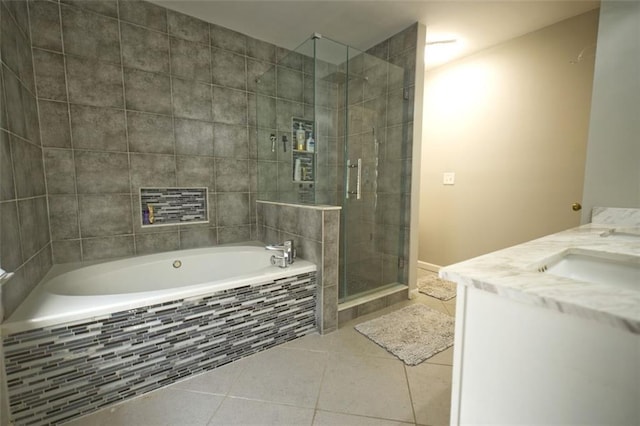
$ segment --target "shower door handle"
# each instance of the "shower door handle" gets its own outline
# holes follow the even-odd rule
[[[361,199],[361,179],[362,161],[360,157],[356,164],[352,164],[351,160],[347,160],[346,183],[346,198],[349,199],[351,195],[356,195],[356,199]],[[357,168],[356,191],[349,191],[350,181],[350,172],[351,168]]]
[[[362,161],[360,157],[357,161],[357,172],[356,193],[356,197],[358,200],[361,199],[361,181]]]
[[[351,160],[348,159],[347,162],[346,166],[345,193],[345,198],[348,199],[350,198],[350,187],[349,189],[350,183],[350,178]]]

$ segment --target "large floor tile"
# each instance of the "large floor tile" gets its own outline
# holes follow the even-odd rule
[[[347,353],[357,355],[371,356],[396,359],[395,356],[359,332],[352,326],[347,326],[337,331],[331,336],[332,340],[332,351],[334,352]]]
[[[313,408],[303,408],[259,401],[235,398],[230,397],[225,399],[216,413],[209,423],[210,426],[242,425],[246,426],[255,425],[297,425],[295,426],[311,425],[314,413]]]
[[[350,323],[343,326],[338,330],[323,336],[317,334],[309,335],[304,337],[290,342],[283,346],[292,349],[302,349],[316,351],[338,353],[347,353],[388,358],[394,358],[396,357],[365,336],[355,330],[352,324]]]
[[[434,364],[438,364],[452,366],[453,364],[453,353],[454,349],[453,346],[433,356],[425,361],[427,363]],[[406,368],[410,368],[409,366]]]
[[[326,335],[322,335],[316,332],[296,339],[283,344],[280,346],[281,348],[311,350],[312,351],[327,352],[331,350],[331,343],[333,339],[333,335],[337,333],[337,330]]]
[[[168,389],[161,389],[126,402],[97,412],[69,423],[70,426],[128,426],[132,425],[141,426],[168,426],[181,425],[206,426],[223,399],[222,396]]]
[[[423,425],[437,426],[442,425],[448,425],[450,417],[452,366],[423,363],[414,367],[406,367],[408,381],[411,391],[411,395],[417,423]]]
[[[414,423],[407,423],[390,420],[379,419],[370,417],[358,416],[354,415],[317,410],[314,420],[313,426],[334,426],[338,425],[343,426],[402,426],[411,425]]]
[[[456,299],[454,296],[454,298],[448,301],[444,302],[444,305],[448,312],[450,316],[455,316],[456,310]]]
[[[409,422],[413,422],[413,415],[403,363],[398,360],[338,353],[330,354],[318,402],[318,408],[323,410]]]
[[[293,405],[300,407],[307,407],[314,408],[319,390],[326,362],[327,353],[277,347],[252,356],[229,392],[229,396],[246,398]]]
[[[230,363],[210,371],[182,381],[171,386],[172,389],[178,389],[223,395],[226,395],[244,367],[248,364],[250,357]]]

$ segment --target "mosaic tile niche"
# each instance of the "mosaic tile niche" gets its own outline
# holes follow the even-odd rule
[[[209,223],[208,210],[207,187],[204,188],[140,188],[141,222],[144,227],[151,226],[172,225],[190,223]],[[149,212],[153,208],[153,215]]]
[[[172,383],[189,376],[209,370],[315,331],[316,273],[311,272],[256,285],[249,285],[216,292],[210,295],[187,298],[110,314],[87,320],[35,329],[8,335],[4,339],[5,363],[11,422],[16,425],[46,425],[57,424]]]

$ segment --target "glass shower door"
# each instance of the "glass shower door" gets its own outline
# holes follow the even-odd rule
[[[407,281],[403,275],[405,227],[403,221],[405,215],[403,199],[408,200],[408,189],[403,179],[406,174],[407,156],[406,102],[403,98],[402,82],[404,78],[404,70],[388,62],[349,47],[349,58],[346,65],[348,77],[345,82],[344,93],[345,106],[340,112],[344,122],[342,223],[341,236],[341,302],[377,291],[385,287]]]

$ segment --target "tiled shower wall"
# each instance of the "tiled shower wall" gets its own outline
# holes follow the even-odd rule
[[[51,267],[52,262],[49,225],[40,133],[33,66],[30,45],[30,28],[28,16],[27,3],[22,1],[1,1],[0,6],[0,56],[1,60],[0,109],[0,260],[2,269],[15,272],[14,277],[0,288],[0,321],[10,314]]]
[[[99,2],[43,1],[30,3],[36,83],[41,118],[45,173],[48,190],[54,263],[105,258],[205,246],[251,239],[255,231],[251,224],[255,219],[255,146],[250,135],[254,133],[255,78],[276,61],[276,47],[215,25],[146,2],[116,0]],[[140,186],[155,187],[209,187],[210,224],[142,230],[138,194]]]
[[[337,158],[338,154],[337,133],[337,83],[330,80],[330,75],[338,71],[338,66],[316,58],[314,63],[312,44],[314,40],[307,40],[298,51],[290,52],[273,67],[261,76],[257,89],[257,102],[258,106],[257,119],[258,133],[257,137],[258,163],[258,191],[260,199],[286,203],[311,202],[335,205],[339,204],[337,182]],[[314,187],[293,182],[292,147],[295,136],[292,131],[292,117],[313,121],[315,119],[314,137],[316,142],[316,163]],[[269,138],[271,134],[277,136],[274,148]],[[283,146],[283,137],[287,138],[287,150]],[[306,190],[314,196],[305,197]],[[318,40],[322,44],[325,40]]]

